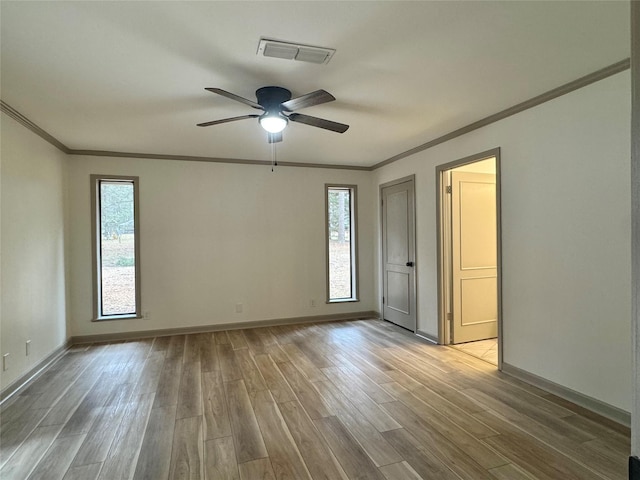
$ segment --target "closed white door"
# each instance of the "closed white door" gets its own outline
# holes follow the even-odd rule
[[[382,224],[383,288],[383,313],[384,319],[415,332],[416,328],[415,269],[415,248],[414,181],[410,180],[402,183],[382,188]]]
[[[497,337],[497,240],[496,217],[496,175],[489,174],[451,171],[452,261],[453,265],[452,280],[452,343],[460,343]]]

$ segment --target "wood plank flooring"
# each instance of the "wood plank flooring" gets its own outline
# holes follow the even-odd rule
[[[0,477],[4,480],[107,480],[124,479],[171,480],[336,479],[604,480],[626,478],[629,430],[537,388],[498,373],[492,365],[450,348],[425,344],[387,323],[375,320],[359,320],[194,334],[73,347],[60,360],[3,405],[0,414]]]

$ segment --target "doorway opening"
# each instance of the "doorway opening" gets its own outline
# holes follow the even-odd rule
[[[438,211],[438,255],[439,343],[451,346],[495,365],[501,370],[502,360],[501,274],[500,209],[500,149],[495,149],[436,167]]]

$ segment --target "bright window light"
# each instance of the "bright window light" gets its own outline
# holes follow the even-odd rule
[[[326,185],[326,221],[327,261],[327,302],[357,301],[357,266],[356,243],[356,186]]]
[[[138,177],[106,176],[91,175],[92,186],[93,212],[92,216],[93,230],[94,282],[94,320],[140,317],[140,281],[138,219]]]

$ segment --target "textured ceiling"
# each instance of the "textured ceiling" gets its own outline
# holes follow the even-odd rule
[[[205,91],[204,87],[218,87],[254,100],[255,89],[267,85],[285,86],[296,96],[319,89],[330,91],[338,100],[299,112],[352,125],[344,135],[291,123],[277,147],[280,161],[370,166],[506,108],[629,57],[629,2],[488,2],[398,2],[306,2],[97,2],[0,2],[1,38],[1,99],[70,148],[238,159],[269,160],[271,153],[265,134],[254,119],[200,129],[195,123],[256,112],[251,108]],[[260,36],[334,48],[338,50],[329,64],[319,65],[256,56]]]

